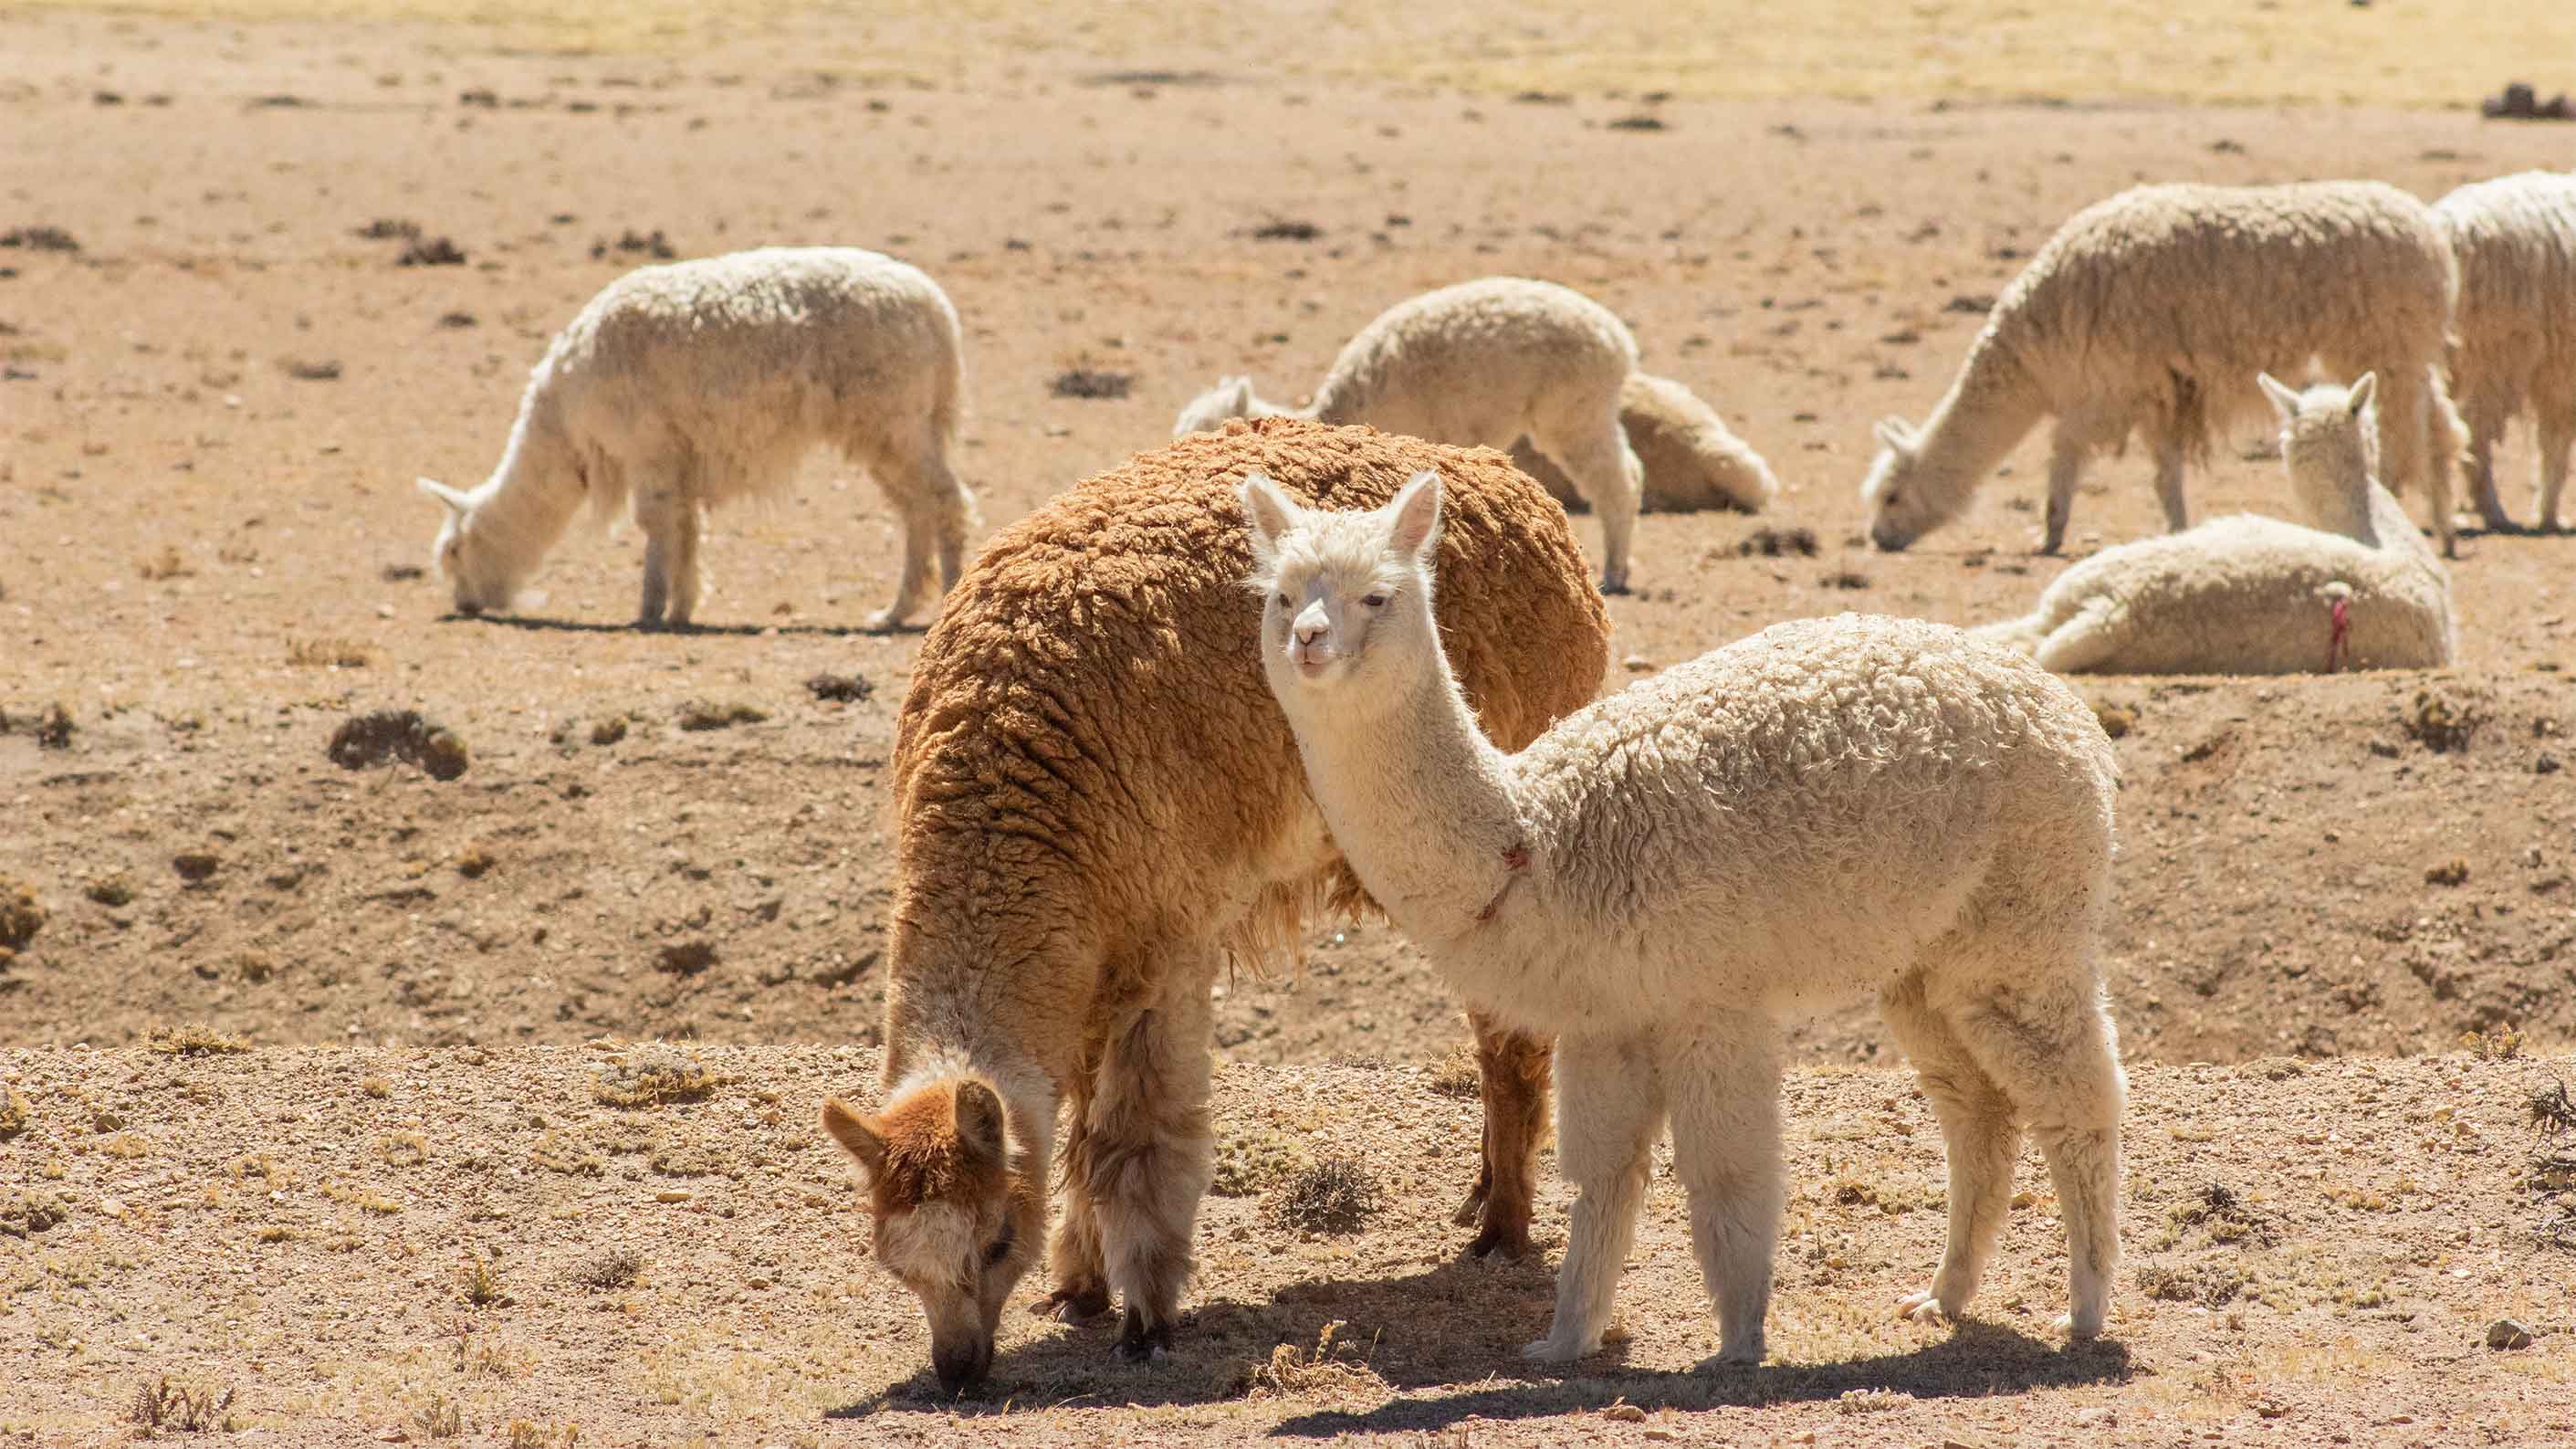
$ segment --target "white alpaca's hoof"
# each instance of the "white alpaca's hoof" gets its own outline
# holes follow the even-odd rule
[[[1920,1290],[1901,1296],[1896,1307],[1896,1315],[1899,1319],[1930,1327],[1938,1327],[1951,1322],[1950,1317],[1941,1307],[1934,1293],[1929,1290]]]
[[[869,615],[863,622],[863,630],[874,633],[889,633],[898,630],[902,625],[904,617],[900,611],[889,608]]]
[[[2098,1321],[2080,1324],[2074,1314],[2061,1314],[2055,1321],[2054,1327],[2060,1333],[2068,1337],[2070,1341],[2079,1343],[2094,1341],[2102,1335],[2102,1324]]]
[[[1723,1345],[1714,1359],[1718,1364],[1731,1366],[1753,1366],[1761,1364],[1768,1355],[1763,1341],[1756,1340],[1749,1343]]]
[[[1527,1344],[1522,1351],[1525,1358],[1535,1362],[1556,1363],[1571,1363],[1581,1358],[1598,1344],[1588,1346],[1579,1340],[1561,1340],[1551,1337]]]

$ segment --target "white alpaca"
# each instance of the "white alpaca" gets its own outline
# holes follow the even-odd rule
[[[1720,508],[1758,514],[1776,499],[1780,486],[1765,460],[1727,427],[1715,410],[1678,381],[1637,371],[1622,384],[1620,417],[1623,433],[1643,469],[1640,512],[1693,512]],[[1569,511],[1584,505],[1581,493],[1559,469],[1524,439],[1511,447],[1513,464],[1538,482]]]
[[[941,590],[955,582],[974,504],[945,461],[958,422],[962,346],[957,315],[938,285],[912,265],[853,248],[773,248],[637,269],[607,286],[567,326],[534,369],[503,457],[488,481],[467,492],[423,478],[418,485],[449,510],[434,551],[464,614],[503,608],[586,502],[603,520],[629,501],[647,542],[639,621],[645,628],[688,625],[702,593],[699,547],[700,510],[783,487],[811,449],[828,443],[868,470],[904,521],[906,557],[894,602],[868,624],[891,629],[929,598],[935,553]]]
[[[2576,173],[2527,172],[2460,187],[2435,204],[2434,213],[2459,259],[2460,285],[2450,383],[2471,436],[2465,471],[2469,491],[2490,529],[2513,529],[2496,489],[2491,455],[2512,417],[2528,408],[2535,420],[2537,452],[2536,525],[2556,532],[2571,443],[2576,443]]]
[[[2317,182],[2252,188],[2181,184],[2132,188],[2084,210],[2064,224],[1997,301],[1954,382],[1920,430],[1892,417],[1877,426],[1882,448],[1861,489],[1877,545],[1894,551],[1956,516],[2000,461],[2043,417],[2055,417],[2042,552],[2060,549],[2085,459],[2140,433],[2156,459],[2156,487],[2171,531],[2187,528],[2184,461],[2207,455],[2214,433],[2259,410],[2248,380],[2259,371],[2294,374],[2316,357],[2336,377],[2375,370],[2382,381],[2386,480],[2394,490],[2428,484],[2432,523],[2447,556],[2453,549],[2448,468],[2463,433],[2440,377],[2458,282],[2450,251],[2428,208],[2409,194],[2376,182]]]
[[[2030,655],[2057,672],[2267,674],[2439,666],[2451,662],[2457,645],[2447,570],[2375,473],[2374,377],[2367,373],[2349,389],[2322,384],[2299,394],[2263,373],[2258,380],[2280,416],[2284,466],[2305,524],[2256,515],[2236,515],[2104,550],[2069,568],[2046,588],[2033,614],[1974,630],[1979,637]]]
[[[1468,1000],[1508,1020],[1559,1031],[1560,1161],[1578,1187],[1551,1332],[1529,1356],[1566,1362],[1600,1345],[1647,1181],[1650,1147],[1669,1115],[1696,1255],[1716,1302],[1725,1362],[1758,1362],[1785,1195],[1778,1100],[1781,1017],[1873,995],[1911,1058],[1948,1139],[1951,1235],[1938,1274],[1898,1310],[1927,1322],[1965,1310],[2001,1231],[2024,1124],[2037,1136],[2055,1181],[2071,1245],[2072,1334],[2090,1338],[2104,1328],[2116,1253],[2121,1078],[2096,951],[2108,899],[2115,761],[2091,710],[2053,675],[1939,624],[1851,615],[1779,625],[1571,714],[1516,755],[1493,746],[1463,700],[1432,620],[1440,483],[1427,472],[1374,513],[1305,511],[1258,474],[1245,479],[1268,680],[1298,739],[1309,783],[1337,843],[1373,896]]]
[[[1631,332],[1615,314],[1579,292],[1545,281],[1497,276],[1420,294],[1391,308],[1361,329],[1341,351],[1307,409],[1291,409],[1256,397],[1249,377],[1227,377],[1182,409],[1173,436],[1214,429],[1232,418],[1293,415],[1339,424],[1359,423],[1436,442],[1509,449],[1522,437],[1560,467],[1601,520],[1604,537],[1603,592],[1624,592],[1644,472],[1619,423],[1621,391],[1639,356]]]

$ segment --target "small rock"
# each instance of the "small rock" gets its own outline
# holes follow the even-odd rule
[[[1639,673],[1651,671],[1655,666],[1652,660],[1640,654],[1630,654],[1623,659],[1623,666],[1628,672]]]
[[[2529,1347],[2534,1340],[2530,1328],[2512,1318],[2501,1318],[2488,1325],[2485,1334],[2486,1347],[2496,1350],[2513,1350]]]
[[[690,1200],[693,1195],[690,1191],[677,1189],[665,1189],[655,1193],[656,1203],[671,1204],[684,1203]]]
[[[2560,760],[2552,753],[2543,751],[2534,759],[2533,772],[2539,775],[2548,775],[2556,773],[2562,768]]]
[[[172,860],[174,870],[185,880],[192,883],[202,882],[212,877],[220,865],[219,858],[209,851],[189,851],[176,854]]]
[[[1611,1421],[1632,1423],[1641,1422],[1647,1417],[1645,1411],[1639,1406],[1622,1402],[1618,1402],[1604,1408],[1600,1413],[1603,1418]]]

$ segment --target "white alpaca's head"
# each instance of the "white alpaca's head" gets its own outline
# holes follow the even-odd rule
[[[1870,517],[1870,534],[1878,549],[1899,552],[1924,533],[1946,521],[1955,508],[1938,495],[1944,491],[1932,487],[1922,461],[1920,432],[1905,420],[1890,415],[1875,426],[1875,435],[1882,446],[1860,490]]]
[[[1174,424],[1173,437],[1177,439],[1195,433],[1216,430],[1232,419],[1281,415],[1285,411],[1256,397],[1249,376],[1225,376],[1183,408]]]
[[[424,477],[415,480],[422,491],[445,507],[446,516],[433,548],[434,567],[453,585],[456,611],[468,615],[507,608],[522,581],[524,570],[515,566],[508,553],[478,531],[477,496]]]
[[[2310,520],[2340,526],[2365,490],[2358,485],[2378,474],[2375,373],[2365,373],[2348,388],[2324,382],[2298,392],[2265,373],[2257,379],[2280,419],[2282,459],[2293,493]]]
[[[1424,652],[1438,650],[1432,606],[1442,503],[1439,476],[1428,469],[1414,476],[1385,508],[1359,513],[1302,508],[1259,471],[1247,475],[1241,487],[1256,566],[1246,582],[1263,596],[1262,648],[1266,675],[1280,699],[1344,689],[1422,669]]]

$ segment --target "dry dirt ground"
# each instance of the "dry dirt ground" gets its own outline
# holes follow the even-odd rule
[[[442,1161],[521,1166],[519,1077],[583,1114],[566,1051],[601,1035],[714,1041],[739,1084],[723,1153],[809,1122],[828,1048],[874,1046],[886,864],[879,780],[916,636],[856,632],[891,590],[895,535],[866,481],[821,460],[775,506],[718,516],[709,558],[718,592],[683,635],[627,629],[641,550],[632,534],[566,540],[515,617],[449,618],[420,575],[438,516],[412,476],[477,481],[548,335],[606,280],[676,252],[841,241],[900,253],[932,270],[967,319],[972,412],[960,463],[991,527],[1166,435],[1173,411],[1221,369],[1295,395],[1382,306],[1430,285],[1495,271],[1551,276],[1628,317],[1650,366],[1686,380],[1765,452],[1788,486],[1778,517],[1649,517],[1615,652],[1640,670],[1784,618],[1858,608],[1966,622],[2017,611],[2064,565],[2029,557],[2035,439],[1990,483],[1971,518],[1900,557],[1857,536],[1870,422],[1921,417],[1953,370],[1987,300],[2068,212],[2138,180],[2379,176],[2423,193],[2531,165],[2563,164],[2576,128],[2484,122],[2463,107],[2532,60],[2570,53],[2569,11],[2480,6],[2473,20],[2429,25],[2422,6],[2344,7],[2292,29],[2240,6],[2148,6],[2038,36],[1992,5],[1995,47],[1962,50],[1921,7],[1853,31],[1843,69],[1766,29],[1739,75],[1710,49],[1717,30],[1638,8],[1529,5],[1476,26],[1430,9],[1277,5],[1256,24],[1093,4],[886,13],[565,6],[561,23],[430,24],[431,5],[352,3],[371,23],[254,23],[15,7],[0,17],[0,1043],[43,1130],[0,1144],[0,1191],[58,1191],[75,1206],[46,1248],[150,1332],[122,1380],[59,1344],[21,1364],[47,1425],[113,1420],[144,1365],[240,1380],[249,1419],[394,1424],[356,1389],[253,1383],[271,1349],[165,1331],[149,1292],[215,1302],[202,1286],[263,1246],[209,1215],[232,1257],[189,1256],[218,1237],[105,1247],[110,1193],[140,1212],[244,1154],[357,1153],[392,1098],[296,1109],[325,1130],[260,1136],[279,1104],[417,1076],[455,1095],[436,1109]],[[2385,1113],[2351,1104],[2373,1071],[2429,1092],[2468,1072],[2459,1110],[2509,1115],[2520,1079],[2449,1065],[2334,1064],[2454,1050],[2465,1032],[2576,1041],[2575,542],[2469,534],[2456,568],[2467,656],[2459,669],[2284,681],[2086,682],[2125,728],[2120,913],[2107,946],[2126,1049],[2182,1156],[2142,1179],[2133,1243],[2179,1194],[2240,1172],[2322,1237],[2319,1271],[2417,1250],[2316,1205],[2291,1122],[2406,1154]],[[837,1273],[746,1195],[739,1225],[678,1205],[709,1263],[737,1250],[883,1342],[798,1378],[772,1362],[658,1408],[618,1386],[651,1348],[769,1353],[695,1269],[658,1272],[652,1316],[560,1319],[560,1419],[611,1439],[739,1429],[770,1413],[780,1436],[850,1433],[813,1414],[874,1396],[922,1356],[919,1329],[856,1249],[820,1151],[794,1161],[799,1188],[826,1192]],[[2237,1340],[2123,1282],[2136,1353],[2153,1363],[2057,1357],[2007,1336],[1956,1349],[1862,1314],[1929,1258],[1930,1208],[1871,1223],[1879,1277],[1784,1278],[1790,1313],[1839,1307],[1874,1338],[1795,1338],[1816,1388],[1971,1378],[1992,1350],[1997,1420],[2063,1424],[2029,1383],[2089,1382],[2127,1433],[2252,1370]],[[2481,1379],[2467,1321],[2569,1260],[2533,1256],[2500,1158],[2409,1159],[2427,1217],[2499,1256],[2389,1349],[2355,1324],[2288,1325],[2266,1350],[2361,1442],[2404,1438],[2314,1384],[2397,1371],[2424,1403],[2567,1402],[2563,1337]],[[1453,1005],[1417,955],[1381,925],[1320,938],[1301,976],[1237,981],[1221,1005],[1219,1051],[1244,1099],[1364,1091],[1314,1064],[1435,1061],[1458,1036]],[[1434,1429],[1455,1419],[1251,1413],[1199,1381],[1330,1318],[1413,1318],[1324,1247],[1212,1253],[1202,1316],[1246,1302],[1244,1327],[1170,1381],[1094,1377],[1088,1344],[1017,1373],[1050,1399],[1197,1398],[1132,1419],[1040,1421],[1031,1437]],[[1572,1411],[1575,1391],[1440,1387],[1507,1371],[1545,1286],[1537,1266],[1484,1279],[1430,1225],[1458,1162],[1426,1163],[1389,1213],[1415,1285],[1509,1324],[1371,1362],[1407,1399],[1471,1397],[1489,1421]],[[320,1273],[367,1366],[446,1351],[424,1302],[370,1249]],[[1767,1432],[1936,1441],[1951,1421],[1819,1411],[1809,1389],[1677,1380],[1623,1385],[1632,1403],[1784,1399]],[[470,763],[452,780],[327,757],[353,715],[416,710],[461,739]],[[237,1081],[199,1119],[65,1126],[66,1087]],[[2161,525],[2139,459],[2105,461],[2076,505],[2075,553]],[[1640,1361],[1680,1368],[1707,1351],[1668,1221],[1651,1257],[1673,1289]],[[2203,513],[2273,505],[2258,438],[2191,480]],[[450,1275],[478,1223],[442,1190],[390,1218]],[[133,1053],[154,1027],[208,1021],[261,1051],[187,1068]],[[1803,1059],[1832,1072],[1889,1057],[1865,1014],[1801,1033]],[[37,1305],[73,1291],[0,1237],[12,1289],[5,1353]],[[560,1258],[629,1230],[614,1212],[490,1247]],[[1919,1116],[1902,1078],[1802,1079],[1817,1105],[1892,1099]],[[1759,528],[1811,529],[1820,552],[1741,552]],[[1068,369],[1127,374],[1116,398],[1059,396]],[[2229,1073],[2186,1063],[2314,1062],[2309,1077]],[[926,1438],[985,1438],[913,1407],[898,1425]],[[2505,450],[2511,507],[2527,515],[2521,434]],[[1904,1170],[1930,1183],[1938,1152],[1918,1133]]]

